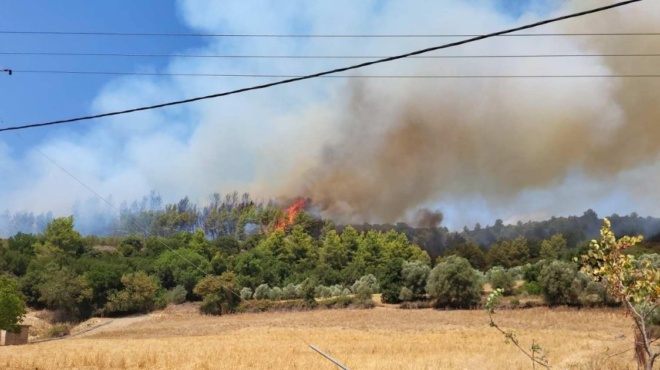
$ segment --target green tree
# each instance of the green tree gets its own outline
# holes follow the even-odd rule
[[[575,305],[579,303],[578,298],[580,292],[574,289],[574,282],[578,277],[578,271],[577,266],[573,263],[558,261],[554,261],[550,264],[545,266],[541,271],[539,279],[543,292],[544,297],[547,303],[551,305]]]
[[[426,290],[431,297],[435,299],[435,307],[440,308],[446,307],[459,308],[467,308],[472,307],[478,304],[480,300],[483,282],[478,272],[472,268],[468,261],[464,258],[455,256],[449,256],[433,268],[430,273],[427,281]]]
[[[328,264],[333,269],[340,270],[346,266],[349,260],[349,252],[345,244],[341,240],[339,236],[335,230],[329,230],[323,241],[322,247],[320,250],[320,258],[322,262]]]
[[[25,303],[20,295],[16,281],[8,276],[0,275],[0,329],[12,332],[19,332],[21,328],[19,324],[25,315]]]
[[[625,236],[617,240],[611,229],[611,222],[606,218],[600,232],[601,240],[592,240],[589,247],[587,254],[582,256],[582,271],[601,283],[609,294],[623,302],[635,325],[635,353],[639,366],[648,370],[652,370],[656,359],[660,356],[660,351],[653,347],[650,338],[650,329],[648,325],[648,320],[657,309],[660,296],[660,271],[652,266],[649,261],[643,261],[643,268],[639,269],[636,263],[636,259],[633,255],[625,254],[625,250],[634,246],[642,240],[641,236],[635,237]]]
[[[234,311],[240,302],[240,298],[235,291],[238,286],[238,281],[236,275],[232,272],[226,272],[219,276],[209,275],[200,280],[194,289],[194,293],[204,298],[200,307],[200,311],[205,314],[216,315],[220,315]]]
[[[409,262],[405,261],[402,263],[401,274],[404,287],[410,290],[413,295],[413,299],[416,297],[422,296],[425,292],[426,283],[431,270],[430,266],[420,261]]]
[[[74,219],[72,216],[53,219],[47,226],[43,236],[43,243],[38,243],[35,248],[40,255],[49,256],[64,253],[74,256],[79,256],[86,250],[82,236],[78,232],[74,230]]]
[[[159,289],[158,279],[154,276],[150,276],[141,271],[122,275],[121,282],[124,287],[121,291],[110,295],[107,302],[106,307],[107,312],[112,313],[137,313],[135,312],[145,313],[150,311],[155,307],[157,294]]]
[[[380,288],[377,279],[374,275],[369,274],[362,277],[358,280],[352,285],[351,289],[356,296],[361,300],[370,300],[373,294],[378,292]]]
[[[461,257],[466,258],[474,268],[482,270],[486,268],[487,264],[486,255],[481,248],[478,247],[475,243],[471,241],[467,241],[467,242],[454,245],[445,252],[445,256],[454,255]]]
[[[553,260],[559,258],[560,255],[566,251],[567,247],[567,243],[565,238],[560,234],[555,234],[548,240],[544,240],[541,245],[540,254],[541,259]]]
[[[513,294],[513,290],[515,286],[515,280],[512,274],[508,271],[500,266],[495,266],[488,271],[486,275],[487,275],[488,281],[493,289],[501,289],[504,295],[509,295]]]
[[[488,261],[491,266],[501,266],[505,268],[509,268],[525,264],[529,258],[529,249],[526,238],[521,236],[513,240],[505,240],[492,246],[489,251],[487,257]]]
[[[211,270],[211,266],[208,260],[203,256],[189,249],[170,250],[163,253],[155,262],[155,268],[164,288],[169,289],[176,287],[178,285],[183,285],[188,292],[192,291],[199,280],[205,276],[206,272]]]
[[[91,300],[93,292],[89,285],[83,276],[78,275],[67,267],[60,267],[54,264],[50,264],[46,269],[44,280],[38,287],[40,295],[40,300],[49,308],[55,310],[59,310],[63,315],[62,319],[69,320],[77,320],[91,315]]]

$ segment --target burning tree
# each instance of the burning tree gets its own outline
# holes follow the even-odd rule
[[[284,230],[294,224],[295,219],[298,214],[305,209],[308,202],[305,198],[299,197],[290,205],[276,221],[274,228],[274,230]]]

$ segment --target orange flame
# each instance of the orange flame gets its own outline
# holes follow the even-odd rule
[[[300,197],[290,205],[286,210],[282,218],[279,219],[276,224],[274,230],[283,230],[287,227],[292,225],[297,214],[302,210],[303,210],[307,202],[304,198]]]

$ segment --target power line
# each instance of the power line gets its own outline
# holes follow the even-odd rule
[[[105,117],[121,115],[136,112],[156,109],[226,96],[242,93],[249,91],[264,89],[276,86],[348,71],[363,68],[369,66],[393,61],[427,53],[433,51],[449,48],[503,35],[536,27],[568,19],[574,18],[607,10],[642,1],[643,0],[629,0],[610,5],[537,22],[519,27],[509,29],[429,48],[419,50],[408,53],[377,60],[299,77],[291,78],[275,82],[248,87],[230,91],[176,101],[124,110],[48,122],[3,128],[0,129],[0,132],[62,124]]]
[[[600,74],[594,75],[584,74],[562,75],[548,75],[536,74],[534,75],[328,75],[318,77],[320,78],[329,78],[370,79],[490,79],[541,78],[646,78],[655,78],[660,77],[660,74]],[[300,78],[306,75],[263,74],[227,74],[205,73],[171,73],[149,72],[127,72],[105,71],[86,71],[64,70],[19,70],[13,69],[14,74],[26,73],[41,74],[61,74],[84,75],[119,75],[142,76],[181,77],[210,77],[233,78]]]
[[[189,33],[139,32],[111,32],[89,31],[31,31],[9,30],[0,30],[0,34],[13,35],[40,35],[63,36],[109,36],[132,37],[221,37],[228,38],[447,38],[474,37],[483,36],[480,34],[260,34],[238,33]],[[496,35],[499,37],[551,37],[574,36],[659,36],[660,32],[601,32],[599,33],[522,33],[518,34]]]
[[[388,57],[383,55],[302,55],[229,55],[207,54],[182,54],[178,53],[172,54],[146,53],[97,53],[75,52],[0,52],[0,55],[15,56],[13,55],[26,56],[72,56],[95,57],[133,57],[137,58],[142,57],[154,58],[158,57],[169,58],[203,58],[248,59],[378,59]],[[660,57],[660,53],[642,53],[638,54],[517,54],[495,55],[429,55],[413,56],[407,59],[456,59],[523,58],[571,58],[594,57]]]

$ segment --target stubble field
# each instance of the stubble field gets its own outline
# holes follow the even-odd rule
[[[193,305],[183,305],[138,318],[116,319],[112,323],[78,337],[22,346],[0,347],[0,368],[9,369],[336,369],[334,365],[310,349],[307,344],[316,345],[353,369],[531,369],[531,362],[527,359],[488,325],[488,318],[484,311],[404,310],[382,305],[370,310],[329,310],[240,314],[215,317],[199,315]],[[532,308],[533,309],[500,311],[496,315],[497,322],[505,329],[514,329],[523,345],[529,346],[533,340],[543,346],[554,369],[635,369],[631,351],[615,355],[632,347],[632,331],[630,319],[624,316],[621,310],[604,309]]]

